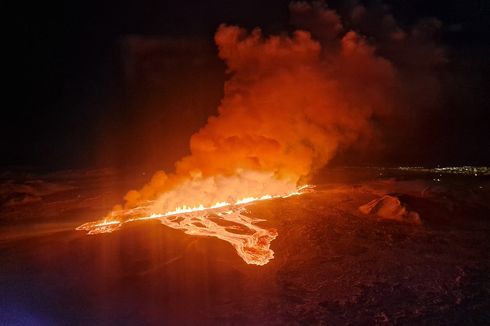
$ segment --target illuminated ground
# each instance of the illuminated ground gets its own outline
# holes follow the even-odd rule
[[[271,244],[276,256],[269,264],[260,267],[245,264],[228,243],[217,239],[189,236],[153,221],[130,223],[115,233],[90,236],[72,230],[76,225],[103,215],[129,186],[115,171],[62,172],[48,175],[5,172],[2,177],[0,224],[0,325],[132,325],[197,324],[296,325],[388,324],[485,325],[490,323],[490,177],[441,173],[427,170],[337,169],[325,173],[317,179],[317,191],[302,196],[263,202],[251,207],[251,215],[268,220],[262,225],[277,228],[279,235]],[[394,193],[420,215],[423,225],[416,225],[384,220],[361,214],[357,207],[387,193]]]

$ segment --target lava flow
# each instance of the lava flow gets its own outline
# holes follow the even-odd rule
[[[220,202],[208,207],[201,205],[194,207],[181,206],[175,210],[160,214],[155,213],[144,215],[152,205],[138,207],[125,211],[111,214],[111,218],[83,224],[75,229],[87,231],[87,234],[92,235],[102,233],[109,233],[118,229],[125,223],[144,220],[157,219],[163,224],[172,228],[183,230],[187,234],[201,236],[212,236],[228,242],[235,248],[239,256],[248,264],[265,265],[274,257],[274,253],[270,248],[270,244],[278,235],[276,229],[264,229],[255,224],[264,220],[246,216],[246,206],[256,202],[276,198],[285,198],[302,194],[311,187],[307,185],[299,187],[294,191],[283,195],[264,195],[260,197],[246,197],[232,203],[228,202]]]

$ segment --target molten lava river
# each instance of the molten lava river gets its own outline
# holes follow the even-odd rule
[[[308,184],[296,188],[296,190],[283,194],[267,194],[260,197],[247,197],[231,202],[222,201],[210,206],[203,205],[193,206],[183,205],[174,210],[161,213],[153,212],[151,203],[127,210],[111,212],[110,216],[101,220],[82,224],[76,229],[86,231],[90,235],[112,232],[121,228],[123,224],[136,221],[158,219],[163,224],[169,227],[182,230],[187,234],[191,235],[215,237],[228,242],[235,248],[239,256],[248,264],[265,265],[274,257],[274,253],[270,248],[270,244],[278,235],[277,230],[262,228],[256,224],[262,220],[247,216],[247,206],[257,202],[277,198],[285,198],[300,195],[312,189]]]

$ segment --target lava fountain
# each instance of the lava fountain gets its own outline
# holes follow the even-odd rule
[[[214,237],[229,242],[236,250],[239,256],[248,264],[265,265],[274,257],[274,253],[270,248],[270,242],[277,237],[276,229],[265,229],[255,225],[263,220],[250,217],[246,215],[247,211],[246,206],[262,201],[278,198],[285,198],[300,195],[312,188],[306,185],[297,188],[295,191],[284,194],[267,194],[260,197],[247,197],[231,202],[218,202],[210,206],[201,205],[190,207],[185,205],[164,213],[151,213],[154,203],[150,203],[146,206],[141,206],[131,209],[111,213],[111,217],[98,221],[85,223],[76,229],[86,231],[90,235],[112,232],[119,229],[123,224],[131,222],[157,219],[163,224],[174,229],[182,230],[189,235]]]

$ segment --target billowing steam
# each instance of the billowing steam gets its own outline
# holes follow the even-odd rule
[[[125,208],[129,209],[151,202],[154,212],[167,212],[186,205],[199,205],[209,206],[222,201],[233,202],[241,198],[266,194],[277,195],[289,192],[332,159],[337,152],[354,144],[366,144],[377,132],[373,123],[390,117],[405,95],[403,91],[407,78],[396,66],[394,62],[381,56],[365,36],[344,27],[339,16],[322,2],[296,2],[289,5],[293,23],[301,28],[290,34],[264,36],[259,27],[250,32],[235,26],[221,25],[214,36],[220,57],[227,64],[229,76],[217,116],[210,117],[207,124],[190,139],[190,155],[177,162],[175,172],[169,175],[160,170],[140,191],[132,190],[125,197]],[[386,57],[395,58],[401,54],[396,51],[396,43],[410,53],[412,45],[417,46],[412,37],[420,37],[420,27],[410,34],[401,30],[389,16],[384,16],[382,23],[388,25],[385,46]],[[374,24],[366,24],[366,8],[358,6],[352,10],[351,24],[365,25],[375,31]],[[405,58],[406,66],[412,62]]]

